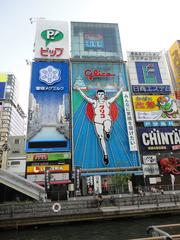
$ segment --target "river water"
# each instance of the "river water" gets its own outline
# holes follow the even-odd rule
[[[147,227],[153,225],[160,225],[165,224],[180,223],[180,216],[169,216],[163,215],[162,217],[158,216],[159,217],[138,218],[120,219],[104,221],[98,221],[78,223],[69,223],[64,225],[44,226],[32,227],[24,229],[14,230],[4,230],[0,232],[0,239],[3,240],[125,240],[151,236],[146,233]],[[180,234],[180,228],[179,231]]]

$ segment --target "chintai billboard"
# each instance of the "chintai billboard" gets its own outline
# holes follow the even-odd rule
[[[27,139],[26,152],[63,152],[70,151],[70,130],[69,126],[70,118],[69,90],[69,70],[68,63],[60,62],[62,63],[54,62],[33,62],[32,67],[32,71],[31,86],[29,100],[28,124],[27,135]]]
[[[84,63],[72,63],[72,76],[73,98],[73,139],[74,161],[75,167],[79,167],[83,169],[92,169],[107,168],[130,167],[139,166],[139,163],[137,151],[130,151],[125,113],[121,87],[126,85],[125,69],[123,64],[90,62]]]
[[[156,151],[160,152],[179,151],[180,149],[180,127],[176,126],[178,127],[171,127],[143,128],[138,128],[137,130],[138,134],[140,151],[143,153],[147,152]]]

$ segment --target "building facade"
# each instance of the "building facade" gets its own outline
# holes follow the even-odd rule
[[[1,167],[6,168],[7,166],[7,160],[6,149],[10,149],[11,147],[9,143],[9,136],[24,136],[25,134],[25,115],[17,100],[18,92],[18,86],[16,77],[12,74],[6,73],[1,73],[0,76],[0,87],[1,91],[0,96],[0,107],[1,105],[0,112],[0,149],[2,149],[0,156]]]
[[[175,159],[180,157],[179,144],[180,137],[179,133],[180,113],[178,107],[174,86],[170,73],[166,59],[166,52],[127,52],[128,60],[128,66],[129,82],[132,93],[132,99],[135,119],[136,121],[136,128],[138,139],[140,157],[142,164],[145,184],[150,185],[163,184],[164,175],[176,174],[178,170],[173,169],[174,173],[169,169],[168,171],[168,160],[176,161]],[[171,164],[169,161],[169,167]]]

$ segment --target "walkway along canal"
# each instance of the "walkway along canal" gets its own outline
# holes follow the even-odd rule
[[[163,195],[158,193],[154,194],[146,194],[145,196],[141,196],[136,194],[111,195],[103,196],[103,200],[101,206],[99,206],[97,197],[87,197],[71,198],[67,201],[53,202],[31,202],[9,203],[5,203],[0,205],[0,228],[4,229],[9,228],[16,228],[27,226],[62,223],[80,221],[85,221],[101,219],[125,218],[130,217],[141,217],[164,214],[180,214],[180,192],[165,192]]]

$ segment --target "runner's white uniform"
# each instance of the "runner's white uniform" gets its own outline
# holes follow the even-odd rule
[[[99,103],[101,102],[95,101],[97,102],[93,104],[94,110],[94,122],[97,123],[101,124],[105,123],[103,122],[107,120],[111,121],[110,112],[110,106],[108,105],[110,105],[105,99],[104,103]]]

